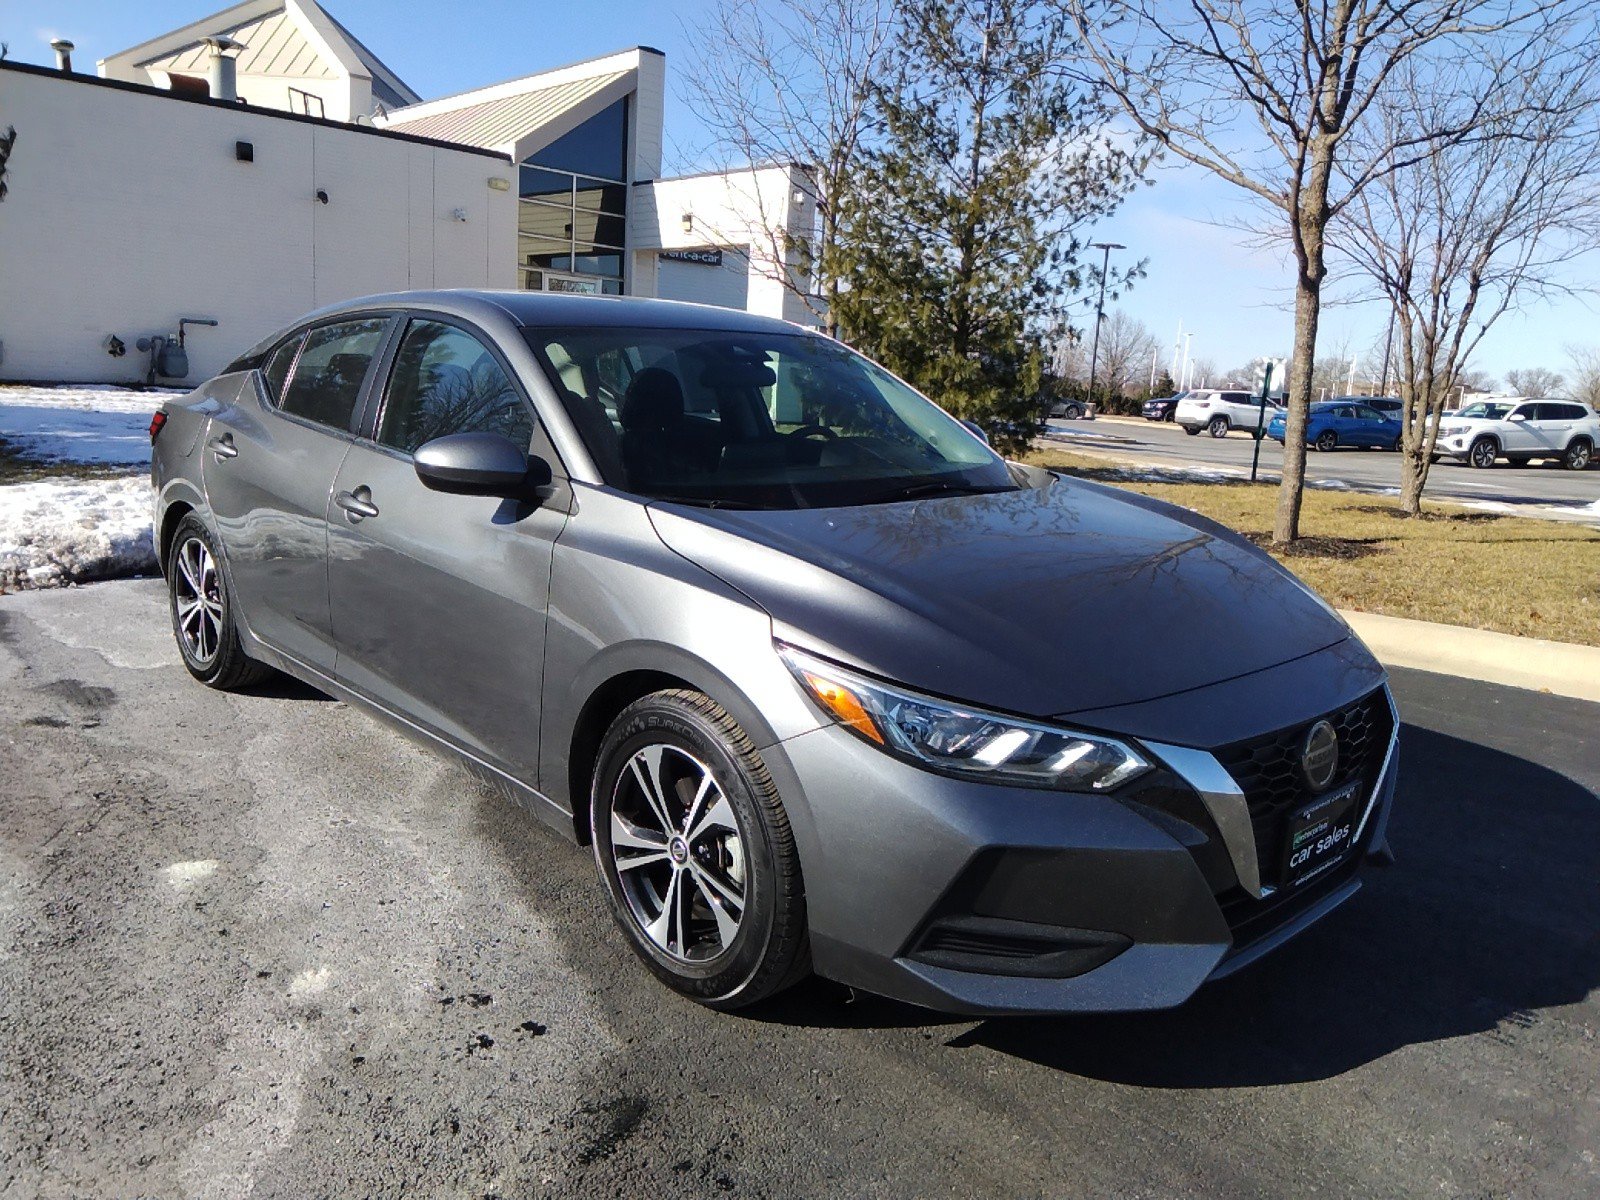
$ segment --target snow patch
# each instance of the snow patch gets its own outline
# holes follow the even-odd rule
[[[142,477],[83,480],[61,480],[0,486],[0,593],[154,572],[157,568],[151,524],[151,484]]]
[[[326,966],[313,970],[308,968],[296,975],[289,985],[288,993],[291,998],[301,998],[317,994],[325,990],[331,981],[331,972]]]
[[[69,461],[102,464],[145,464],[150,460],[149,424],[151,416],[168,397],[184,393],[167,389],[140,390],[110,386],[62,386],[0,386],[0,436],[26,457],[48,461]]]
[[[177,891],[185,891],[194,884],[213,875],[219,866],[218,860],[208,859],[175,863],[164,869],[162,873],[168,883]]]

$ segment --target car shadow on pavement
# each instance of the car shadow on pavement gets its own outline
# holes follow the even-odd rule
[[[1526,760],[1408,724],[1402,734],[1402,775],[1389,837],[1399,859],[1391,869],[1367,871],[1364,889],[1343,909],[1256,966],[1205,988],[1180,1009],[1153,1014],[985,1021],[950,1041],[952,1047],[983,1046],[1056,1069],[1102,1080],[1155,1088],[1225,1088],[1301,1082],[1336,1076],[1408,1045],[1491,1031],[1512,1040],[1542,1020],[1539,1009],[1582,1002],[1600,982],[1600,853],[1594,834],[1600,798],[1571,779]]]

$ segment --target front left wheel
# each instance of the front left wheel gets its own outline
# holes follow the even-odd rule
[[[1561,461],[1564,468],[1569,470],[1580,471],[1587,469],[1592,459],[1593,453],[1593,446],[1586,438],[1577,438],[1567,446]]]
[[[763,761],[744,731],[725,710],[699,692],[672,690],[650,694],[629,706],[614,720],[600,747],[591,792],[592,849],[617,923],[642,961],[667,986],[709,1007],[727,1011],[751,1005],[787,987],[809,971],[806,911],[797,851],[784,807]]]
[[[192,676],[208,686],[224,690],[250,686],[270,677],[273,669],[246,656],[235,625],[233,603],[211,535],[203,523],[192,514],[185,517],[174,534],[167,562],[169,608],[173,630],[184,664]]]

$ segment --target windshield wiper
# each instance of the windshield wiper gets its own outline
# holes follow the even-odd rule
[[[711,509],[759,510],[766,506],[744,501],[731,499],[658,494],[647,497],[650,502],[672,503]]]
[[[861,501],[865,504],[887,503],[941,495],[987,495],[1021,490],[1014,486],[975,485],[946,481],[925,481],[903,484]]]

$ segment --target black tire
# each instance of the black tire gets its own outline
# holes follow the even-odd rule
[[[238,637],[230,588],[211,534],[200,519],[191,513],[182,520],[173,536],[167,562],[170,619],[184,665],[193,677],[210,687],[226,690],[253,686],[273,676],[274,669],[247,656]],[[197,595],[204,595],[197,609],[192,602]]]
[[[1197,436],[1201,431],[1200,427],[1196,427],[1184,426],[1184,432],[1190,436]]]
[[[1581,437],[1573,440],[1567,447],[1562,458],[1562,464],[1565,469],[1577,471],[1587,470],[1593,458],[1593,446],[1589,439]]]
[[[590,815],[594,857],[617,923],[637,956],[666,986],[708,1007],[725,1011],[748,1007],[777,993],[810,973],[804,888],[792,831],[777,789],[748,736],[726,711],[703,694],[685,689],[655,692],[631,704],[616,718],[602,741],[591,786]],[[732,827],[724,820],[697,837],[690,822],[695,783],[708,775],[731,814]],[[615,840],[630,829],[639,837],[657,838],[650,825],[672,825],[671,837],[661,839],[662,857],[643,866],[620,866],[619,853],[650,859],[652,853],[641,840],[619,848]],[[657,820],[640,776],[631,766],[638,755],[641,770],[662,781],[668,821]],[[731,905],[711,903],[716,883],[729,897],[738,892],[738,924],[729,939],[722,932]],[[680,878],[689,907],[679,910],[676,953],[667,908]],[[654,924],[664,920],[662,944],[646,928],[650,905],[659,906]],[[704,828],[721,801],[707,803],[697,824]],[[654,773],[645,765],[654,751],[659,766]]]
[[[1442,460],[1443,456],[1438,454],[1429,455],[1430,465],[1437,465]]]
[[[1175,422],[1175,407],[1168,409],[1163,419],[1166,422],[1170,423]]]
[[[1077,420],[1081,419],[1083,410],[1076,404],[1069,404],[1063,409],[1063,419],[1072,420]]]
[[[1492,468],[1499,453],[1499,445],[1493,437],[1483,436],[1474,441],[1469,449],[1468,462],[1472,467],[1480,469]]]
[[[1229,419],[1225,416],[1220,415],[1211,418],[1206,427],[1210,435],[1214,438],[1223,438],[1227,436],[1231,427]]]
[[[1319,452],[1330,452],[1336,449],[1338,445],[1337,434],[1332,430],[1324,430],[1315,440],[1314,445]]]

